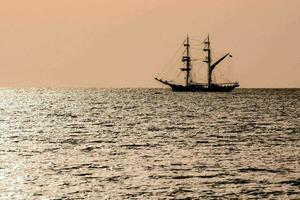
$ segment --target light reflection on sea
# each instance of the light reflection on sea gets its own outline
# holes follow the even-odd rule
[[[0,199],[7,199],[122,199],[172,199],[225,198],[261,198],[265,199],[280,198],[296,199],[300,197],[300,143],[299,112],[300,89],[239,89],[231,93],[173,93],[169,90],[159,89],[9,89],[2,88],[0,94]]]

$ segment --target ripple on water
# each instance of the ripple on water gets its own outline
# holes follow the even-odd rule
[[[285,89],[281,90],[240,89],[230,93],[175,93],[161,89],[32,89],[0,89],[0,120],[0,198],[7,199],[133,199],[277,199],[297,199],[300,195],[300,171],[299,167],[300,153],[299,101],[300,90]]]

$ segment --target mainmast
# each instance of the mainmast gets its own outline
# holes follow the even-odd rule
[[[212,64],[211,61],[211,50],[209,36],[208,36],[206,40],[204,42],[205,46],[203,50],[208,52],[206,53],[208,54],[206,58],[208,60],[204,60],[208,65],[208,89],[211,86],[212,78],[211,78],[213,70],[214,70],[217,65],[227,57],[227,56],[231,57],[233,56],[229,53],[228,53],[222,57],[218,59],[215,63]]]
[[[210,87],[211,83],[211,79],[212,81],[211,77],[212,73],[211,66],[211,52],[210,45],[209,34],[207,38],[204,42],[205,46],[206,45],[203,50],[206,51],[207,51],[207,56],[206,58],[207,60],[202,61],[205,62],[208,64],[208,87]]]
[[[186,71],[186,86],[190,85],[189,84],[189,80],[190,82],[189,78],[191,69],[190,64],[191,59],[190,58],[190,54],[189,50],[190,46],[189,41],[189,36],[187,36],[187,38],[184,44],[184,45],[186,49],[186,55],[182,57],[182,62],[185,62],[185,67],[180,69],[183,71]]]

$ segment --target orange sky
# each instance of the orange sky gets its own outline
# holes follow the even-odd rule
[[[161,85],[153,80],[154,76],[163,68],[188,33],[193,37],[202,38],[209,32],[213,41],[213,45],[223,52],[230,51],[234,56],[232,70],[242,87],[300,87],[300,0],[294,0],[183,0],[78,0],[10,0],[1,2],[0,13],[0,86],[42,86],[65,87],[160,87]]]

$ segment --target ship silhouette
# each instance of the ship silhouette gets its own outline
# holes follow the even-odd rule
[[[185,84],[177,84],[170,80],[165,80],[161,78],[156,77],[155,79],[165,85],[170,86],[173,91],[202,92],[231,92],[234,88],[239,87],[239,82],[234,82],[218,83],[212,81],[212,75],[213,71],[217,66],[219,64],[227,57],[231,57],[233,56],[229,53],[226,54],[213,63],[212,60],[212,52],[211,48],[209,34],[206,39],[202,43],[204,46],[203,51],[208,54],[203,62],[207,63],[208,70],[207,71],[207,83],[202,83],[194,82],[191,77],[191,73],[192,69],[191,64],[192,60],[190,54],[190,48],[191,46],[188,35],[183,44],[185,49],[181,60],[184,64],[180,70],[185,73]]]

